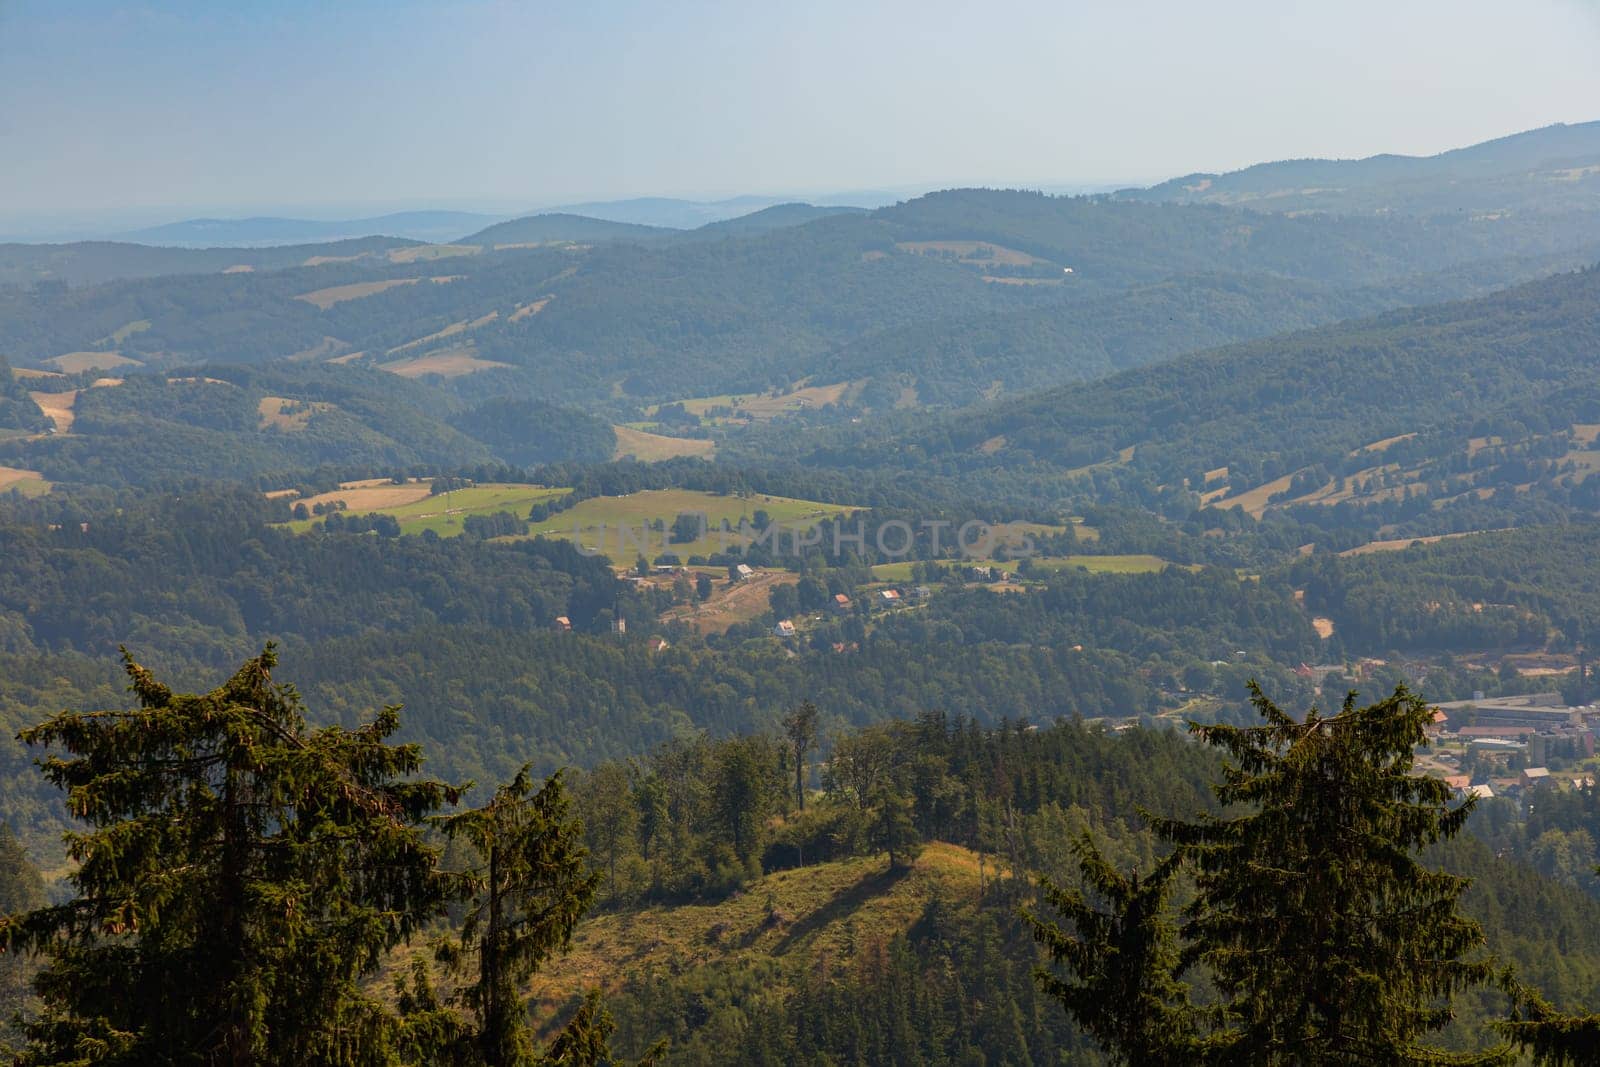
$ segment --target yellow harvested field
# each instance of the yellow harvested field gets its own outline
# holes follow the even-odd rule
[[[554,297],[547,295],[529,303],[519,305],[513,313],[509,316],[508,321],[516,322],[540,313],[551,301]]]
[[[379,365],[380,369],[408,378],[414,378],[426,375],[438,375],[444,377],[458,377],[486,370],[510,368],[510,364],[476,358],[471,347],[461,347],[418,357]]]
[[[619,459],[629,456],[641,461],[650,462],[686,456],[710,457],[715,451],[715,443],[707,439],[681,438],[651,433],[621,425],[613,426],[616,436],[616,446],[612,458]]]
[[[78,389],[64,392],[49,393],[43,392],[31,392],[31,397],[46,417],[51,419],[58,434],[69,433],[75,420],[75,403],[79,394]]]
[[[135,366],[142,365],[140,361],[125,357],[114,351],[82,351],[63,354],[43,361],[53,365],[63,372],[69,374],[81,373],[92,370],[113,370],[122,366]]]
[[[1061,284],[1060,279],[1051,278],[1016,277],[984,275],[981,279],[987,283],[1017,286],[1055,286]]]
[[[294,298],[309,303],[323,310],[344,302],[374,295],[396,287],[416,284],[421,278],[403,278],[347,284],[329,287],[298,295]]]
[[[337,364],[342,365],[350,363],[361,358],[366,355],[365,351],[356,351],[325,360],[330,364]]]
[[[125,384],[125,379],[112,377],[102,377],[94,380],[91,384],[91,388],[115,387]],[[213,381],[217,381],[214,379],[207,379]]]
[[[237,264],[225,268],[222,273],[227,274],[251,273],[255,269],[252,265],[246,264]]]
[[[307,267],[313,267],[335,263],[352,262],[362,258],[361,254],[347,256],[312,256],[303,261],[301,265]]]
[[[286,432],[304,431],[313,415],[335,409],[335,405],[327,402],[311,402],[271,396],[260,399],[258,406],[261,429],[271,428]]]
[[[1334,622],[1329,618],[1322,616],[1312,617],[1311,623],[1314,630],[1320,638],[1326,639],[1332,636],[1335,630]]]
[[[306,498],[303,502],[310,508],[316,505],[342,500],[349,511],[362,514],[414,503],[427,498],[431,488],[430,483],[423,481],[398,486],[387,480],[376,480],[376,484],[352,484],[333,491]]]
[[[64,376],[58,372],[33,368],[13,367],[12,372],[15,377],[22,379],[54,378]]]
[[[966,261],[980,265],[1031,266],[1045,261],[1024,252],[988,242],[968,240],[950,240],[946,241],[917,241],[897,243],[896,248],[902,251],[925,255],[954,255]]]

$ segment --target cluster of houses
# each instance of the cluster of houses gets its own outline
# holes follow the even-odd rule
[[[1446,746],[1476,755],[1480,770],[1476,775],[1456,774],[1443,778],[1461,797],[1530,796],[1539,789],[1594,785],[1594,778],[1583,772],[1554,773],[1547,763],[1553,760],[1576,763],[1594,756],[1600,715],[1591,723],[1588,709],[1569,707],[1559,693],[1544,693],[1487,699],[1477,693],[1473,699],[1442,704],[1437,708],[1429,734],[1441,744],[1438,759],[1449,762],[1457,758]],[[1497,769],[1484,776],[1481,769],[1486,756]]]
[[[881,610],[897,608],[912,600],[922,601],[932,596],[932,588],[927,585],[918,585],[906,590],[893,587],[878,589],[862,596],[869,597],[869,608]],[[857,611],[857,601],[845,593],[836,593],[830,599],[827,606],[829,613],[840,616],[849,615]],[[792,621],[786,619],[777,621],[773,628],[773,635],[781,639],[787,639],[797,637],[797,630]]]

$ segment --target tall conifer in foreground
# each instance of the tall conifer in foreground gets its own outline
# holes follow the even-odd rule
[[[24,1064],[381,1064],[391,1062],[391,1017],[361,991],[360,980],[376,968],[381,955],[438,912],[447,889],[417,827],[425,816],[457,798],[454,788],[416,777],[423,759],[417,746],[388,744],[399,718],[392,706],[358,729],[308,729],[296,691],[271,681],[276,654],[270,645],[219,688],[207,694],[174,694],[124,652],[126,669],[139,705],[134,711],[66,712],[22,734],[23,741],[60,750],[41,764],[47,777],[66,791],[69,812],[88,827],[67,837],[75,899],[0,921],[0,944],[49,958],[37,982],[45,1013],[29,1025]]]
[[[1338,715],[1324,717],[1314,706],[1300,723],[1253,688],[1253,703],[1265,722],[1262,726],[1191,725],[1192,733],[1231,756],[1215,793],[1222,806],[1243,811],[1186,822],[1157,820],[1156,832],[1179,846],[1192,866],[1199,893],[1187,910],[1190,953],[1206,963],[1226,1001],[1225,1060],[1249,1064],[1498,1063],[1505,1052],[1453,1055],[1422,1043],[1451,1020],[1450,998],[1494,979],[1480,926],[1458,910],[1468,880],[1420,866],[1416,851],[1461,832],[1472,802],[1450,807],[1451,791],[1444,781],[1412,772],[1414,750],[1424,742],[1433,709],[1402,687],[1383,702],[1357,707],[1352,693]]]
[[[1174,845],[1197,890],[1185,912],[1183,960],[1203,964],[1220,995],[1211,1031],[1189,1037],[1192,1061],[1243,1065],[1490,1064],[1506,1062],[1508,1050],[1456,1054],[1424,1043],[1451,1020],[1452,997],[1495,980],[1479,926],[1458,910],[1467,880],[1422,867],[1415,857],[1421,848],[1460,833],[1472,804],[1451,806],[1449,788],[1440,780],[1412,773],[1413,750],[1424,741],[1432,709],[1401,687],[1385,701],[1357,708],[1352,696],[1334,717],[1312,710],[1298,723],[1254,689],[1254,703],[1265,724],[1253,727],[1190,724],[1192,733],[1231,756],[1215,792],[1225,812],[1192,821],[1152,819],[1156,834]],[[1128,952],[1122,941],[1160,942],[1160,926],[1131,884],[1091,863],[1087,880],[1113,903],[1109,917],[1088,911],[1069,895],[1056,900],[1078,928],[1078,944],[1047,925],[1041,936],[1056,958],[1074,970],[1079,984],[1045,984],[1078,1017],[1077,993],[1092,988],[1172,988],[1166,958],[1158,951]],[[1099,1004],[1098,1036],[1127,1062],[1143,1062],[1128,1035],[1166,1008],[1128,995]],[[1144,977],[1119,971],[1141,964],[1148,969]]]
[[[458,971],[475,968],[474,980],[461,993],[476,1022],[474,1062],[491,1067],[527,1067],[539,1063],[581,1066],[608,1060],[607,1039],[613,1023],[595,994],[590,995],[544,1057],[537,1052],[522,992],[528,980],[546,960],[566,948],[577,923],[594,898],[601,875],[589,872],[582,825],[571,817],[561,775],[552,776],[535,792],[526,766],[511,783],[500,788],[485,806],[439,819],[446,836],[470,843],[480,862],[467,875],[470,903],[460,931],[460,941],[443,944],[440,955]]]

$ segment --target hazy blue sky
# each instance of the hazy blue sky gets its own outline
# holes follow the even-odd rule
[[[1547,123],[1600,118],[1600,0],[1343,0],[1339,2],[1025,2],[914,0],[550,3],[319,0],[108,3],[67,0],[0,0],[0,214],[178,213],[437,205],[515,207],[644,194],[701,196],[984,183],[1046,185],[1145,180],[1284,157],[1435,151]]]

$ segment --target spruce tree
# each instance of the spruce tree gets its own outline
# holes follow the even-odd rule
[[[1471,801],[1451,807],[1449,788],[1441,780],[1412,772],[1413,752],[1424,741],[1432,709],[1402,687],[1383,702],[1357,707],[1352,693],[1338,714],[1324,717],[1315,707],[1298,723],[1254,688],[1253,702],[1265,724],[1252,727],[1190,724],[1192,733],[1231,756],[1215,792],[1225,812],[1191,821],[1154,820],[1156,832],[1178,846],[1193,873],[1198,893],[1186,910],[1187,956],[1204,962],[1224,999],[1224,1026],[1211,1043],[1221,1061],[1242,1064],[1489,1064],[1505,1060],[1504,1048],[1480,1054],[1444,1052],[1424,1042],[1451,1020],[1451,997],[1494,979],[1481,928],[1458,909],[1468,881],[1418,864],[1417,850],[1460,833],[1471,809]]]
[[[1041,967],[1035,976],[1041,990],[1062,1004],[1073,1021],[1120,1063],[1138,1067],[1179,1067],[1197,1060],[1196,1014],[1188,1002],[1188,989],[1177,979],[1180,964],[1177,929],[1167,901],[1182,857],[1175,852],[1142,879],[1136,872],[1126,877],[1105,860],[1086,833],[1073,844],[1084,884],[1104,905],[1105,911],[1082,892],[1041,879],[1044,900],[1071,923],[1072,933],[1024,908],[1023,917],[1052,961],[1072,972],[1069,981]]]
[[[521,989],[542,963],[568,946],[573,930],[593,899],[601,876],[589,871],[581,824],[569,816],[569,805],[560,774],[551,777],[535,792],[526,766],[511,783],[500,788],[485,806],[438,819],[447,836],[470,843],[480,860],[467,876],[471,896],[458,941],[441,944],[440,957],[457,971],[474,970],[474,979],[461,993],[477,1024],[472,1041],[478,1062],[488,1067],[526,1067],[543,1062],[576,1065],[604,1062],[611,1020],[596,998],[590,997],[544,1056],[536,1049]]]
[[[175,694],[123,651],[137,706],[132,710],[63,713],[21,734],[23,741],[60,750],[41,763],[47,777],[66,791],[67,810],[87,828],[67,835],[75,898],[0,921],[0,945],[46,956],[36,987],[45,1004],[43,1015],[28,1025],[23,1064],[379,1064],[391,1061],[392,1017],[360,989],[384,952],[439,912],[447,890],[418,828],[422,818],[456,797],[455,789],[416,776],[423,760],[417,746],[387,743],[399,722],[392,706],[358,729],[308,729],[296,691],[271,680],[277,656],[270,645],[219,688],[206,694]]]
[[[1031,919],[1049,955],[1073,971],[1075,983],[1042,974],[1039,984],[1112,1053],[1126,1063],[1212,1063],[1232,1065],[1493,1064],[1507,1061],[1508,1049],[1454,1053],[1426,1043],[1450,1021],[1453,996],[1497,980],[1478,925],[1458,910],[1468,880],[1423,867],[1416,857],[1422,848],[1460,833],[1472,804],[1452,805],[1444,782],[1412,772],[1413,752],[1424,740],[1432,709],[1403,688],[1376,704],[1358,707],[1352,694],[1333,717],[1313,709],[1298,723],[1253,687],[1253,701],[1265,724],[1251,727],[1191,724],[1192,733],[1231,756],[1214,791],[1223,811],[1188,821],[1154,818],[1151,827],[1177,851],[1144,881],[1119,875],[1087,844],[1078,850],[1084,880],[1110,907],[1099,911],[1080,895],[1045,883],[1045,896],[1076,927],[1076,936]],[[1162,902],[1180,867],[1195,883],[1176,947]],[[1201,1012],[1191,1008],[1176,974],[1198,964],[1219,996]]]

